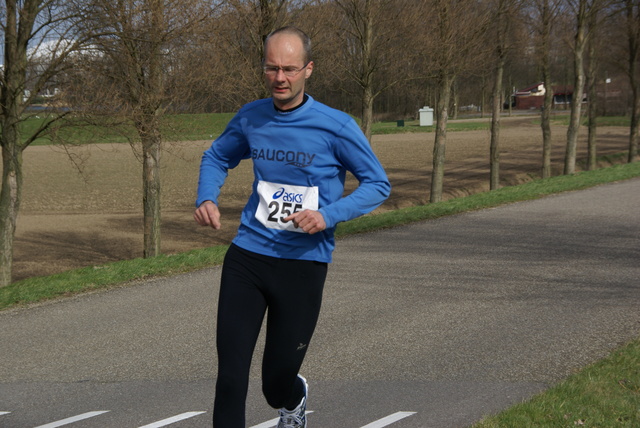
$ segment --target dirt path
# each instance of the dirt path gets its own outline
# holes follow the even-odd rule
[[[14,280],[113,261],[142,257],[142,202],[141,166],[130,146],[105,144],[73,148],[72,157],[81,170],[81,175],[62,148],[40,146],[27,149],[24,156],[25,174],[23,201],[17,227],[14,257]],[[217,231],[198,227],[192,218],[199,163],[202,152],[210,145],[210,141],[169,143],[162,160],[163,198],[162,248],[164,253],[173,253],[231,242],[239,220],[239,214],[250,191],[251,177],[251,162],[245,162],[230,174],[222,194],[223,230]],[[417,133],[374,136],[373,147],[387,171],[393,186],[392,195],[380,211],[428,202],[434,133]],[[446,155],[445,199],[488,190],[489,172],[489,131],[448,132]],[[541,131],[533,118],[503,118],[501,136],[501,180],[506,185],[519,183],[539,175],[541,159]],[[598,149],[600,155],[618,153],[627,150],[627,127],[604,127],[599,130]],[[557,175],[562,169],[567,128],[555,126],[552,160]],[[586,142],[583,134],[578,151],[579,160],[586,157]],[[347,188],[352,189],[356,184],[350,179]]]

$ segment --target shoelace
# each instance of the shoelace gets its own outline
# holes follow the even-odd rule
[[[293,413],[285,413],[284,411],[280,411],[281,418],[280,420],[280,424],[278,424],[278,428],[297,428],[304,427],[304,416]]]

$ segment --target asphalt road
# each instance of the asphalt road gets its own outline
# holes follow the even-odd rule
[[[542,390],[640,334],[640,179],[633,180],[347,238],[340,240],[328,278],[322,315],[302,372],[310,382],[309,426],[315,428],[392,427],[451,428],[468,426],[483,415],[503,409]],[[210,426],[215,371],[214,330],[219,267],[27,308],[0,312],[0,428],[47,427],[201,427]],[[247,410],[249,426],[265,428],[277,414],[264,403],[259,390],[259,358],[255,358]]]

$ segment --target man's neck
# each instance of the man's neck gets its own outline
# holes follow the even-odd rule
[[[293,107],[287,109],[283,109],[279,108],[274,102],[274,107],[275,107],[277,111],[286,113],[291,112],[299,108],[305,104],[309,98],[308,94],[304,94],[304,96],[300,104],[297,105]]]

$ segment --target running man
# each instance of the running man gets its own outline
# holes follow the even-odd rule
[[[218,369],[213,419],[215,428],[245,428],[245,408],[251,360],[265,314],[267,314],[266,341],[262,364],[262,389],[268,404],[280,412],[279,428],[306,427],[307,382],[299,373],[318,319],[328,264],[332,261],[335,225],[373,211],[389,196],[390,186],[387,176],[364,135],[351,117],[316,101],[305,93],[305,82],[312,75],[311,41],[305,33],[294,27],[283,27],[266,37],[262,72],[271,97],[244,105],[202,157],[194,217],[199,225],[220,229],[221,225],[218,198],[229,169],[237,166],[241,160],[252,158],[255,177],[250,197],[243,211],[238,231],[225,257],[222,271],[217,319],[217,339]],[[357,189],[347,196],[343,195],[345,177],[348,170],[360,181]]]

